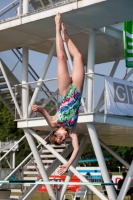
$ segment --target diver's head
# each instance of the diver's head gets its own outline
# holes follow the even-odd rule
[[[61,127],[57,130],[52,132],[49,137],[49,142],[56,145],[61,145],[66,139],[68,135],[68,129],[65,127]]]

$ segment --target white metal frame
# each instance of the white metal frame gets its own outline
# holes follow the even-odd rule
[[[27,118],[29,118],[31,113],[31,108],[35,101],[42,84],[42,80],[43,80],[46,74],[55,50],[55,42],[54,42],[46,62],[41,76],[38,82],[37,87],[30,102],[28,98],[29,91],[28,84],[28,48],[23,46],[23,60],[22,83],[22,113],[19,107],[15,97],[13,93],[7,76],[1,63],[0,64],[1,69],[4,76],[14,102],[21,119],[27,121]],[[129,171],[118,198],[116,196],[113,186],[107,187],[107,191],[109,196],[109,199],[114,200],[123,200],[126,193],[130,185],[131,179],[133,175],[133,162],[130,167],[128,163],[127,163],[101,141],[99,141],[95,128],[93,123],[88,123],[87,126],[88,131],[99,165],[100,166],[103,178],[105,183],[111,183],[111,181],[107,169],[102,152],[101,147],[102,146],[107,150],[115,157],[125,165],[129,168]],[[96,30],[90,30],[85,32],[89,35],[88,54],[87,63],[87,69],[86,92],[86,108],[83,98],[82,103],[85,113],[92,113],[94,109],[93,108],[93,86],[94,82],[93,82],[95,59],[95,50],[96,34]],[[38,165],[39,170],[43,180],[49,181],[48,175],[44,169],[43,165],[36,146],[34,142],[33,137],[37,139],[42,144],[54,155],[64,164],[67,162],[63,157],[54,150],[51,146],[46,144],[46,142],[31,129],[24,128],[24,132],[36,161]],[[68,182],[71,178],[73,172],[82,182],[89,182],[79,173],[78,173],[75,167],[82,152],[84,146],[87,140],[88,136],[84,136],[83,140],[81,142],[80,147],[80,151],[75,160],[69,169],[68,175],[66,178],[65,182]],[[117,38],[122,39],[122,35],[112,27],[107,28],[105,27],[97,30],[99,31]],[[107,200],[107,198],[102,194],[92,185],[87,185],[87,187],[95,193],[99,198],[103,200]],[[29,0],[23,0],[23,14],[27,14],[29,11],[28,6],[29,8]],[[104,99],[104,95],[102,91],[102,93],[96,108],[95,107],[95,112],[99,110],[103,104]],[[50,185],[47,185],[48,192],[51,199],[56,200],[55,195]],[[72,60],[67,47],[66,43],[64,43],[64,47],[66,51],[71,68],[72,68]],[[109,76],[113,76],[117,67],[119,63],[119,60],[116,60]],[[27,157],[19,166],[15,168],[11,174],[4,180],[7,180],[16,171],[20,168],[27,159]],[[63,186],[59,198],[61,200],[63,197],[67,187],[67,185]],[[54,94],[46,100],[45,105],[58,93],[58,89]],[[133,69],[126,76],[126,80],[133,73]],[[22,1],[20,1],[20,6],[22,11]],[[0,160],[1,161],[5,156],[5,154]],[[52,0],[48,1],[52,4]],[[28,198],[28,194],[24,199]]]

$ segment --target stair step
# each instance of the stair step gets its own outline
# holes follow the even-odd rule
[[[1,71],[0,69],[0,76],[4,76],[3,75]]]
[[[39,178],[35,177],[23,177],[23,180],[37,180]]]
[[[10,196],[10,199],[16,200],[14,199],[19,199],[20,196]]]
[[[57,158],[53,155],[40,155],[41,158]]]
[[[3,89],[8,88],[7,84],[0,84],[0,89]]]
[[[26,174],[31,175],[38,175],[38,172],[36,171],[24,171],[23,174],[28,175]]]
[[[6,90],[0,91],[0,94],[3,95],[10,94],[9,90],[7,88]],[[14,89],[11,90],[14,92]]]
[[[61,147],[66,148],[66,145],[65,144],[59,145],[61,146],[52,144],[49,146],[56,148],[63,148]],[[55,148],[55,150],[56,150],[56,149]]]
[[[48,150],[42,150],[42,153],[52,153]],[[63,151],[63,149],[55,149],[57,153],[58,151],[58,153]]]
[[[29,165],[31,166],[27,166],[27,169],[32,169],[36,170],[36,167],[33,165]],[[45,170],[46,169],[50,166],[44,166]]]
[[[5,96],[4,99],[7,100],[12,100],[12,97],[10,96]]]
[[[6,82],[4,78],[0,78],[0,83]]]
[[[53,163],[54,160],[42,160],[42,162],[48,164],[46,163],[50,164],[48,163]]]
[[[22,190],[20,189],[11,189],[11,193],[22,193]]]

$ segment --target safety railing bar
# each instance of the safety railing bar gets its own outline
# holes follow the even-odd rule
[[[16,63],[11,71],[12,73],[14,70],[17,66],[20,61],[21,57],[20,57]]]
[[[2,9],[1,8],[0,12],[4,10],[17,1],[19,0],[14,0],[14,1],[6,6]]]
[[[21,86],[31,84],[42,82],[53,81],[53,80],[57,80],[57,78],[53,78],[44,80],[29,82],[28,83],[13,85],[16,86]]]
[[[97,73],[93,72],[95,73],[91,72],[93,73],[85,73],[85,75],[91,75],[92,74],[101,76],[105,77],[105,76],[109,77],[110,76],[104,75]]]
[[[1,14],[0,13],[0,18],[2,16],[12,9],[14,6],[13,6]],[[16,3],[15,6],[16,6],[20,3]],[[2,21],[1,19],[0,21]]]
[[[1,162],[2,160],[2,159],[6,157],[12,150],[15,146],[19,144],[26,136],[24,135],[15,145],[11,147],[9,151],[4,154],[0,159]]]

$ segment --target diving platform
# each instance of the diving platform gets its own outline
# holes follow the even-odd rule
[[[125,21],[133,19],[133,14],[132,10],[133,6],[133,0],[123,0],[119,1],[111,0],[106,1],[102,0],[95,1],[93,0],[83,0],[81,1],[77,1],[67,2],[59,6],[54,6],[48,9],[43,8],[30,12],[26,14],[21,14],[18,16],[4,20],[0,22],[0,51],[10,50],[14,48],[27,47],[31,50],[47,54],[49,54],[53,41],[55,37],[55,29],[54,16],[60,11],[62,16],[62,20],[65,24],[67,28],[69,34],[71,38],[79,49],[83,56],[84,63],[86,66],[87,56],[87,44],[89,31],[93,29],[97,31],[96,44],[96,55],[95,64],[102,63],[113,61],[117,59],[123,59],[124,56],[123,51],[123,37],[121,31],[112,27],[112,25],[116,25]],[[100,50],[102,46],[103,51]],[[53,55],[56,56],[56,54]]]
[[[131,147],[133,146],[132,142],[133,140],[133,124],[132,122],[133,118],[127,117],[118,116],[110,115],[105,116],[104,114],[100,113],[94,113],[92,114],[87,113],[83,114],[80,114],[78,119],[78,123],[76,129],[76,133],[78,134],[82,134],[86,135],[88,134],[87,123],[93,123],[96,129],[98,136],[98,138],[108,145],[120,146]],[[40,130],[45,135],[49,134],[49,132],[53,130],[53,129],[49,127],[46,121],[43,117],[38,117],[40,118],[30,118],[25,121],[26,120],[18,120],[17,124],[18,128],[32,128],[35,130]]]

